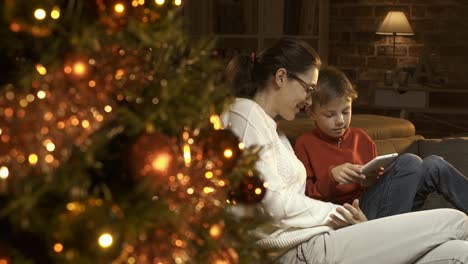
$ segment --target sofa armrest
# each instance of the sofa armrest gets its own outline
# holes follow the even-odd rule
[[[463,174],[468,176],[468,137],[458,137],[456,138],[430,139],[421,139],[417,141],[418,149],[418,155],[422,158],[426,157],[430,155],[437,155],[442,157],[456,168]]]
[[[379,139],[373,141],[376,143],[378,155],[383,155],[397,152],[398,153],[409,153],[418,154],[418,147],[417,140],[424,138],[420,135],[415,135],[403,138],[399,138]]]

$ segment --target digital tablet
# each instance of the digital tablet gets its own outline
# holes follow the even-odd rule
[[[374,159],[370,161],[361,168],[362,170],[362,174],[367,175],[365,176],[370,176],[374,175],[377,170],[381,167],[385,167],[384,168],[392,162],[398,157],[398,153],[393,153],[391,154],[383,155],[375,157]]]

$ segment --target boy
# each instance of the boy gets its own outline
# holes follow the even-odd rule
[[[468,180],[449,164],[439,157],[431,156],[423,160],[413,154],[403,154],[384,170],[378,171],[371,175],[362,175],[361,166],[377,156],[376,145],[372,140],[362,129],[350,127],[353,100],[357,98],[357,93],[343,72],[333,67],[321,69],[316,91],[313,95],[309,113],[315,122],[316,128],[312,131],[305,133],[296,139],[295,149],[296,155],[306,168],[307,176],[306,195],[312,198],[339,204],[349,203],[357,198],[361,200],[360,207],[369,219],[372,219],[409,212],[422,206],[428,194],[434,191],[441,193],[459,209],[468,212]]]

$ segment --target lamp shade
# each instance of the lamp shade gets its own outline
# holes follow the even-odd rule
[[[376,34],[387,35],[414,35],[414,33],[405,14],[400,11],[390,11],[385,18],[377,30]]]

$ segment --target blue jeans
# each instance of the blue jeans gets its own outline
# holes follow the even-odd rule
[[[424,158],[422,169],[423,169],[422,178],[417,191],[413,206],[413,209],[419,209],[424,203],[429,193],[436,192],[441,195],[456,208],[468,214],[468,178],[441,157],[433,155]]]
[[[361,209],[369,220],[404,213],[411,212],[413,207],[413,202],[415,198],[421,179],[422,163],[422,159],[415,155],[411,154],[402,154],[392,164],[387,167],[383,175],[375,184],[371,186],[361,195],[360,202]]]
[[[387,168],[382,178],[375,184],[367,189],[361,196],[360,206],[363,211],[369,220],[388,216],[410,212],[421,207],[429,194],[433,192],[437,192],[443,196],[457,208],[468,214],[468,179],[447,162],[440,157],[436,156],[429,156],[423,160],[417,156],[412,154],[403,154],[393,163]]]

